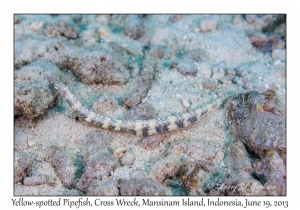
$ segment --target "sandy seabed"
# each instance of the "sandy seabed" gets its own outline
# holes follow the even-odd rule
[[[286,195],[285,128],[286,79],[285,44],[285,15],[15,15],[15,87],[15,113],[14,136],[15,158],[15,195],[237,195]],[[156,119],[191,112],[221,98],[226,94],[245,94],[245,101],[237,108],[242,109],[250,104],[254,106],[252,117],[230,114],[230,99],[224,101],[223,105],[204,115],[200,121],[189,127],[151,137],[142,137],[126,133],[104,130],[83,121],[74,114],[64,99],[46,79],[46,74],[54,75],[63,82],[83,105],[101,115],[120,120]],[[255,122],[262,116],[269,124],[261,132]],[[274,139],[268,132],[274,124],[279,125],[279,137]],[[241,135],[236,129],[245,126],[253,131]],[[246,94],[254,90],[256,95],[247,99]],[[273,90],[271,102],[267,94]],[[253,120],[239,124],[244,118]]]

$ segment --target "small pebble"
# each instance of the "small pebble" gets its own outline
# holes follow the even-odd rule
[[[220,151],[219,150],[216,154],[215,158],[213,159],[217,162],[222,161],[224,158],[224,153]]]
[[[216,29],[217,25],[217,21],[213,20],[205,20],[201,22],[200,27],[200,31],[203,32],[208,32],[213,30]]]
[[[233,70],[227,70],[226,74],[228,75],[232,75],[232,76],[236,75],[236,72]]]
[[[205,77],[210,78],[211,78],[212,72],[212,68],[210,64],[206,63],[201,63],[197,65],[197,67],[198,71],[202,73]]]
[[[180,15],[175,15],[168,20],[172,23],[175,23],[179,21],[181,18],[182,20],[182,15],[178,14]]]
[[[182,104],[185,109],[189,109],[190,107],[190,103],[187,99],[183,99],[182,102]]]
[[[114,156],[118,159],[122,158],[125,154],[127,150],[126,147],[120,147],[116,149],[114,153]]]
[[[33,141],[28,141],[28,146],[31,147],[35,145],[35,142]]]
[[[253,45],[257,47],[261,47],[268,39],[268,38],[265,34],[261,33],[257,33],[253,34],[249,37],[250,41],[252,44]]]
[[[256,15],[252,15],[248,14],[249,15],[245,15],[245,18],[248,23],[253,23],[255,21],[256,17]]]
[[[205,82],[204,81],[203,86],[205,89],[210,89],[208,90],[212,91],[216,90],[216,85],[215,85],[211,82]]]
[[[94,31],[90,30],[87,30],[83,32],[83,34],[82,41],[84,46],[89,47],[95,46],[96,42],[96,33],[95,35]]]
[[[98,36],[101,38],[105,38],[103,37],[109,38],[110,37],[110,33],[108,29],[109,28],[107,28],[103,26],[101,27],[99,27],[98,32]]]
[[[177,64],[178,63],[175,63],[171,66],[177,69],[179,73],[180,72],[183,75],[188,76],[186,75],[192,76],[196,76],[196,75],[198,72],[198,70],[193,60],[189,58],[185,58],[187,59],[184,59]]]
[[[272,52],[272,58],[275,60],[286,60],[286,50],[284,49],[274,49]]]
[[[37,31],[41,29],[42,27],[43,29],[44,23],[45,22],[35,22],[31,24],[30,29],[34,31]]]
[[[162,58],[164,55],[164,48],[161,46],[151,46],[151,48],[149,52],[150,55],[157,58]]]
[[[279,39],[278,40],[277,39],[273,45],[273,49],[283,49],[285,46],[285,42],[283,40]]]
[[[14,20],[14,24],[19,24],[20,23],[22,19],[20,18],[15,18]]]
[[[275,90],[279,90],[281,86],[279,84],[273,83],[271,86],[271,88]]]
[[[261,85],[257,87],[257,92],[261,93],[260,94],[266,91],[266,89],[265,85]]]
[[[64,22],[61,23],[56,26],[56,30],[63,36],[64,36],[69,39],[76,39],[78,36],[78,32],[73,29],[73,28],[69,26]]]
[[[231,86],[232,82],[226,78],[223,78],[221,81],[222,83],[228,85],[226,86]]]
[[[202,90],[203,89],[203,85],[202,84],[198,84],[199,91],[200,90]]]
[[[232,23],[233,21],[233,25],[237,26],[237,25],[241,24],[242,20],[242,15],[234,15],[233,19]]]
[[[221,79],[225,76],[225,73],[222,67],[220,70],[219,68],[219,71],[213,74],[212,79],[216,80],[220,80]]]
[[[125,34],[130,37],[134,39],[137,39],[141,37],[143,33],[144,29],[144,25],[143,20],[140,15],[129,15],[126,17],[124,29],[125,30]]]
[[[102,24],[105,25],[108,23],[108,17],[105,15],[98,15],[95,20],[97,20],[95,21]]]
[[[122,156],[121,163],[125,166],[127,166],[132,165],[135,159],[135,158],[134,154],[130,151],[128,151],[128,153],[127,151],[123,157]]]

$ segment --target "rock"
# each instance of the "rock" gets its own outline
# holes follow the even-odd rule
[[[14,61],[15,69],[19,69],[23,66],[31,63],[38,60],[50,61],[55,61],[63,63],[65,61],[62,57],[57,51],[63,47],[59,47],[59,42],[54,42],[53,40],[45,42],[44,42],[40,40],[24,39],[19,40],[21,41],[16,41],[15,44],[15,54]],[[50,53],[47,53],[47,46],[49,49]],[[43,59],[41,59],[45,57],[47,58]]]
[[[125,67],[122,62],[122,57],[118,56],[112,52],[107,51],[93,50],[93,51],[82,48],[78,48],[78,50],[69,51],[69,57],[67,62],[65,63],[67,67],[71,68],[74,73],[80,78],[83,83],[90,84],[95,84],[99,83],[106,84],[123,84],[127,82],[130,76],[128,71]]]
[[[105,84],[123,84],[127,82],[130,76],[128,71],[125,67],[127,64],[128,59],[126,54],[119,55],[118,52],[111,49],[95,49],[91,50],[83,47],[75,47],[65,42],[63,42],[57,39],[50,39],[46,41],[24,39],[26,40],[15,42],[15,68],[18,69],[24,65],[32,62],[38,60],[51,62],[53,64],[58,66],[63,69],[71,69],[75,75],[77,75],[83,83],[90,84],[96,84],[100,83]]]
[[[266,15],[261,18],[264,24],[263,25],[262,31],[266,33],[271,33],[275,30],[277,26],[283,23],[286,23],[286,14],[273,14],[271,15]]]
[[[111,172],[115,170],[116,169],[118,165],[118,161],[111,154],[107,152],[99,152],[88,158],[87,162],[85,164],[85,170],[77,184],[78,189],[82,190],[82,191],[86,192],[90,184],[95,180],[101,180],[110,176]]]
[[[266,190],[268,195],[273,195],[277,196],[282,195],[286,195],[286,169],[285,160],[284,160],[280,157],[276,151],[272,150],[271,150],[267,152],[265,157],[260,160],[259,160],[254,163],[255,174],[263,180],[260,181],[265,182]]]
[[[200,25],[200,31],[203,32],[208,32],[212,31],[216,29],[218,24],[217,21],[213,20],[203,20]]]
[[[245,147],[241,141],[236,141],[229,147],[228,152],[228,156],[226,157],[227,165],[233,168],[234,171],[238,171],[242,170],[248,172],[250,175],[253,171],[253,170],[249,157],[248,158],[249,155]]]
[[[68,155],[65,150],[62,149],[54,145],[47,149],[45,157],[45,161],[49,163],[54,169],[58,177],[64,186],[64,187],[69,188],[75,188],[76,178],[75,172],[76,174],[76,168],[72,159]]]
[[[62,22],[54,26],[49,26],[47,29],[47,35],[49,38],[53,38],[59,35],[64,36],[69,39],[74,39],[78,38],[78,32],[67,24],[68,23]]]
[[[275,92],[270,89],[261,94],[255,91],[251,91],[244,94],[238,94],[233,97],[230,103],[229,110],[229,117],[232,123],[232,133],[239,139],[246,144],[248,148],[254,152],[262,158],[265,157],[267,151],[274,150],[284,159],[286,155],[286,123],[279,99]]]
[[[50,63],[42,61],[38,61],[26,66],[25,66],[20,69],[15,71],[14,80],[14,91],[15,95],[14,100],[14,115],[22,115],[28,118],[34,118],[39,116],[43,114],[48,107],[51,106],[56,99],[59,94],[52,89],[51,89],[49,84],[50,84],[46,78],[46,74],[59,74],[59,69],[55,66]]]
[[[261,33],[257,33],[250,36],[250,40],[253,46],[254,46],[260,49],[260,51],[264,53],[269,52],[270,52],[274,49],[280,49],[284,47],[285,45],[285,43],[279,38],[281,37],[277,35],[268,37],[264,34]]]
[[[24,178],[30,175],[30,173],[31,173],[34,161],[32,157],[29,156],[29,155],[22,151],[15,151],[14,171],[14,183],[21,181]]]
[[[166,179],[175,175],[179,170],[182,165],[180,158],[180,156],[175,154],[172,154],[156,162],[152,168],[150,173],[150,177],[157,183],[161,183]]]
[[[146,94],[155,76],[155,61],[149,56],[144,60],[142,69],[140,74],[138,78],[137,77],[136,87],[134,91],[124,96],[124,102],[125,103],[127,107],[132,108],[139,104],[142,99]]]

